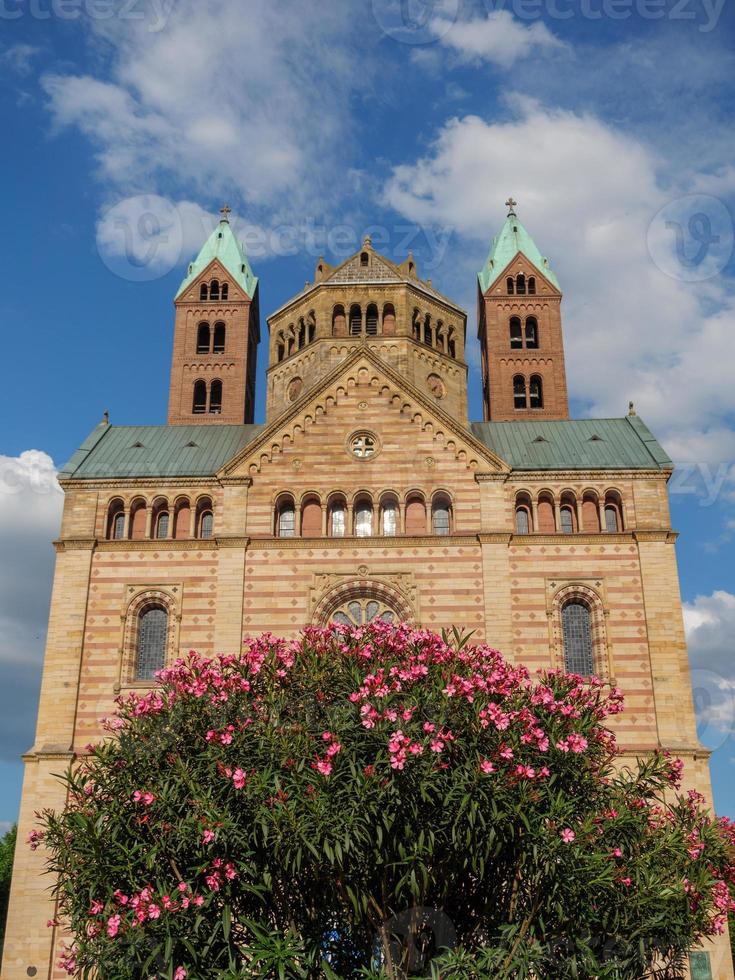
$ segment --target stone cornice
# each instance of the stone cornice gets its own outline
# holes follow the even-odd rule
[[[628,469],[616,468],[576,470],[578,469],[550,468],[542,470],[524,470],[512,469],[509,475],[509,480],[515,483],[526,482],[552,482],[563,481],[569,483],[573,483],[581,481],[602,481],[609,482],[613,479],[660,479],[667,482],[671,474],[671,470],[651,469]]]
[[[250,551],[271,550],[357,549],[364,550],[409,548],[412,547],[432,547],[439,549],[450,547],[475,547],[479,544],[477,535],[459,535],[439,536],[433,535],[411,536],[406,535],[361,537],[352,536],[334,537],[284,538],[251,538],[249,545]]]
[[[108,491],[113,489],[141,491],[149,489],[157,492],[171,486],[176,489],[194,487],[215,488],[223,484],[226,480],[221,480],[213,474],[206,474],[199,477],[158,476],[154,477],[126,477],[59,480],[60,484],[65,491],[76,490],[101,490]],[[248,477],[228,478],[228,482],[237,482],[251,479]]]
[[[80,551],[93,551],[97,543],[95,538],[76,539],[72,538],[64,539],[58,539],[53,542],[54,549],[58,553],[77,550]]]
[[[478,533],[477,539],[481,545],[488,544],[501,544],[510,545],[513,535],[509,532],[496,532],[484,533]]]
[[[669,529],[641,529],[632,531],[632,533],[637,542],[658,542],[673,543],[677,540],[679,533]]]
[[[476,483],[493,482],[504,483],[512,478],[512,474],[508,473],[488,472],[485,471],[481,472],[475,472],[474,476]]]

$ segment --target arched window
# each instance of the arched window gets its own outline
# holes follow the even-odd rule
[[[125,522],[124,505],[122,500],[114,500],[109,504],[108,511],[106,538],[113,540],[121,540],[124,536]]]
[[[203,414],[206,410],[206,384],[204,380],[198,380],[194,383],[193,392],[193,401],[192,410],[193,414]]]
[[[516,291],[518,295],[526,295],[526,281],[524,273],[518,273],[516,280]]]
[[[314,496],[310,496],[303,501],[301,515],[301,537],[317,537],[321,536],[322,530],[322,510],[321,503],[318,497]]]
[[[316,328],[315,314],[312,311],[309,315],[308,326],[308,335],[307,340],[309,344],[315,340]]]
[[[514,316],[510,318],[510,345],[511,349],[520,349],[523,347],[522,326],[520,317]]]
[[[389,607],[382,601],[371,597],[363,597],[350,600],[332,613],[331,621],[340,625],[351,627],[357,627],[378,620],[391,624],[397,622],[398,618],[394,610]]]
[[[293,498],[286,496],[277,501],[276,512],[276,533],[278,537],[289,538],[295,536],[295,508]]]
[[[220,322],[215,323],[214,329],[213,352],[216,353],[225,353],[225,346],[226,330],[225,323],[220,321]]]
[[[414,340],[419,341],[421,340],[421,334],[420,313],[418,309],[414,309],[412,316],[412,335]]]
[[[161,606],[150,606],[141,612],[138,622],[138,632],[135,665],[135,680],[150,680],[154,679],[156,672],[164,668],[165,661],[168,627],[168,612]]]
[[[423,340],[425,344],[431,346],[433,342],[433,338],[431,322],[431,318],[429,314],[425,315],[423,327]]]
[[[167,509],[163,508],[157,512],[154,529],[154,534],[157,539],[165,539],[168,537],[169,527],[169,513]]]
[[[619,494],[615,491],[608,491],[605,496],[605,505],[604,509],[605,517],[605,529],[607,533],[616,533],[623,530],[622,511],[622,501]]]
[[[394,305],[390,304],[385,304],[383,311],[383,334],[389,336],[395,335],[395,322],[396,318]]]
[[[186,539],[190,537],[191,523],[191,508],[188,498],[181,498],[176,504],[174,514],[174,532],[173,537],[176,539]]]
[[[432,520],[433,534],[441,536],[448,536],[450,533],[451,521],[451,504],[449,498],[444,494],[437,494],[432,501]]]
[[[525,342],[526,348],[533,349],[537,349],[539,345],[538,340],[538,322],[535,316],[530,316],[526,318],[525,329]]]
[[[200,286],[200,301],[206,301],[208,297],[208,289],[207,284],[203,282]]]
[[[354,512],[354,535],[360,537],[367,537],[372,535],[373,513],[372,501],[367,497],[361,497],[355,505]]]
[[[199,538],[211,538],[213,531],[213,515],[211,498],[202,498],[197,502],[196,513],[196,517],[195,536]]]
[[[362,252],[360,257],[360,261],[361,267],[367,267],[369,263],[369,257],[367,252]]]
[[[303,348],[306,342],[306,325],[304,319],[300,318],[299,322],[298,331],[298,348],[299,350]]]
[[[531,499],[529,494],[524,492],[517,495],[515,505],[515,525],[516,533],[521,534],[528,534],[532,529],[532,512]]]
[[[343,537],[346,533],[346,505],[344,499],[340,497],[330,499],[328,516],[329,518],[329,535],[336,537]]]
[[[212,414],[221,414],[222,410],[223,385],[221,380],[213,380],[211,383],[210,390],[209,413]]]
[[[197,333],[197,346],[196,348],[197,354],[207,354],[210,350],[210,326],[208,322],[202,322],[198,324]]]
[[[526,409],[527,405],[526,386],[525,377],[521,375],[516,375],[513,380],[514,409]]]
[[[350,309],[349,327],[350,335],[355,336],[361,334],[362,320],[362,316],[361,307],[357,304],[353,304]]]
[[[530,407],[533,409],[539,409],[543,408],[543,385],[542,378],[537,375],[533,375],[530,380],[529,388],[530,400]]]
[[[560,510],[560,520],[562,533],[569,534],[573,534],[575,529],[574,514],[572,507],[568,504],[562,506]]]
[[[591,615],[588,606],[578,599],[572,599],[562,607],[562,626],[565,667],[566,671],[584,676],[591,676],[594,672],[594,660]]]
[[[209,294],[211,300],[220,300],[220,291],[219,280],[213,279],[210,284],[210,289]]]
[[[226,282],[224,282],[221,287],[221,299],[224,301],[228,300],[229,288],[229,284]]]
[[[378,307],[374,304],[370,304],[367,309],[366,314],[366,333],[369,335],[374,336],[378,334]]]
[[[399,512],[397,499],[392,495],[386,495],[381,501],[381,534],[387,536],[395,536],[398,532],[398,518]]]
[[[426,508],[424,500],[419,494],[414,494],[407,499],[405,521],[407,535],[426,535]]]
[[[334,307],[332,318],[332,332],[333,336],[346,336],[346,324],[345,311],[343,305],[338,305]]]
[[[442,321],[438,319],[436,328],[435,337],[436,346],[441,352],[446,353],[446,337],[444,331],[444,326]]]
[[[528,291],[529,295],[536,295],[536,282],[535,277],[531,276],[528,280]]]
[[[509,276],[506,281],[506,286],[508,295],[513,295],[515,291],[514,286],[514,282],[513,277]]]
[[[454,332],[454,328],[450,326],[448,333],[448,353],[451,358],[456,358],[456,346]]]
[[[144,539],[146,535],[147,507],[145,500],[137,499],[131,504],[129,522],[129,538],[133,540],[140,540]]]
[[[291,324],[288,329],[287,342],[287,353],[289,357],[294,353],[295,345],[295,341],[294,326],[295,325]]]

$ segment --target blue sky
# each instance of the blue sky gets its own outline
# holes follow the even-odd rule
[[[173,297],[187,264],[227,199],[260,281],[262,319],[311,278],[320,252],[333,262],[354,251],[367,230],[378,249],[400,260],[412,247],[421,273],[469,310],[470,417],[481,418],[473,281],[513,194],[521,216],[562,282],[570,391],[575,416],[620,416],[631,400],[680,466],[672,483],[673,526],[680,531],[679,557],[702,737],[712,748],[717,807],[735,817],[733,698],[735,694],[735,436],[733,226],[735,191],[733,104],[735,9],[719,0],[324,0],[318,5],[265,0],[0,0],[0,125],[4,134],[2,270],[3,375],[0,420],[0,825],[14,819],[20,792],[20,753],[31,744],[60,499],[53,475],[107,408],[117,424],[165,421]]]

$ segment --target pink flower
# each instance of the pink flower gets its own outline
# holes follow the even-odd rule
[[[111,938],[115,938],[117,936],[121,922],[121,917],[118,913],[108,918],[106,931],[108,936]]]
[[[213,831],[209,830],[204,830],[202,840],[205,845],[209,844],[215,840],[215,835]]]
[[[574,842],[576,835],[570,828],[566,828],[561,832],[560,836],[563,842],[568,844]]]
[[[491,761],[485,759],[480,762],[480,769],[484,774],[488,775],[493,773],[497,770]]]
[[[243,789],[246,783],[246,773],[242,769],[238,768],[234,772],[232,776],[232,780],[234,785],[236,789]]]
[[[182,966],[178,966],[174,972],[173,980],[186,980],[187,974],[186,969]]]
[[[91,915],[98,915],[102,912],[104,907],[102,902],[96,900],[92,902],[89,913]]]
[[[326,760],[318,759],[312,764],[312,768],[316,769],[322,776],[328,777],[332,771],[332,763]]]
[[[151,904],[148,908],[148,917],[151,919],[156,919],[160,918],[160,910],[159,906],[155,904]]]
[[[27,840],[31,850],[34,851],[39,847],[44,838],[43,832],[37,830],[33,830],[29,832]]]

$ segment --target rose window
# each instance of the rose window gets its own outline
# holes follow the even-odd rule
[[[359,459],[368,459],[374,456],[377,450],[378,443],[376,437],[369,433],[358,433],[352,437],[350,444],[350,448],[353,455]]]
[[[331,621],[341,625],[352,627],[365,625],[375,620],[381,620],[387,623],[395,623],[398,618],[394,610],[382,601],[371,598],[350,600],[337,609],[331,616]]]

